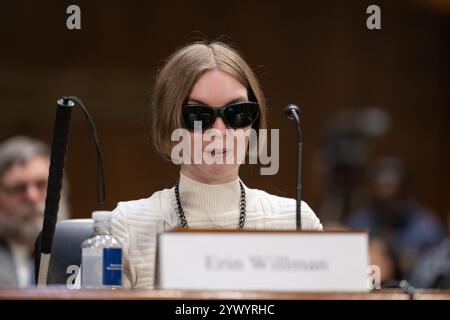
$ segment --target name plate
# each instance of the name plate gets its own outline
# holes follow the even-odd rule
[[[270,291],[347,292],[369,292],[368,279],[368,236],[366,232],[354,231],[347,232],[339,231],[307,232],[285,231],[191,231],[174,231],[160,234],[158,244],[156,286],[162,289],[200,290],[260,290]]]

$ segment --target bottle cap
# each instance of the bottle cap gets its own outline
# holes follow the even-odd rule
[[[95,221],[110,221],[112,217],[112,213],[109,211],[94,211],[92,214],[92,219]]]

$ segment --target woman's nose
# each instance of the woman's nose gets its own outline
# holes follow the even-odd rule
[[[220,116],[219,117],[218,115],[213,124],[212,128],[217,129],[223,132],[227,129],[227,127],[223,120]]]

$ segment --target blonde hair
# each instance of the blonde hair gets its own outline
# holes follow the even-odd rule
[[[212,42],[208,43],[202,41],[193,43],[180,48],[169,57],[159,73],[153,90],[151,106],[152,110],[152,125],[150,133],[152,141],[157,152],[165,158],[170,160],[170,154],[175,142],[171,142],[171,135],[174,130],[182,126],[181,113],[181,108],[193,86],[200,76],[209,70],[218,69],[229,73],[247,88],[249,100],[258,103],[260,107],[260,113],[258,121],[252,126],[256,129],[266,129],[266,106],[263,92],[255,74],[239,53],[228,45],[221,42]]]

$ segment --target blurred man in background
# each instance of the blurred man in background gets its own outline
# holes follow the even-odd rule
[[[435,248],[422,257],[414,269],[410,278],[410,281],[413,286],[421,288],[434,289],[450,289],[450,209],[447,214],[447,237]]]
[[[370,198],[365,207],[351,214],[347,220],[347,226],[355,228],[365,228],[369,229],[371,236],[383,241],[392,254],[393,270],[399,270],[399,279],[406,279],[422,254],[439,244],[445,235],[444,229],[435,215],[429,210],[419,206],[411,199],[409,190],[411,181],[399,159],[382,159],[377,164],[369,180],[370,192]]]
[[[319,175],[317,184],[323,184],[323,198],[319,214],[327,227],[339,227],[350,212],[359,206],[363,197],[362,193],[366,171],[368,166],[369,153],[376,139],[383,136],[388,130],[391,124],[390,115],[381,107],[362,107],[345,109],[338,112],[327,125],[327,130],[321,148],[316,152],[315,170]]]
[[[0,144],[0,286],[16,286],[23,287],[34,284],[33,269],[33,254],[35,241],[42,228],[50,160],[50,152],[48,146],[41,142],[27,137],[14,137]],[[67,217],[68,209],[63,195],[60,210],[61,215]]]

